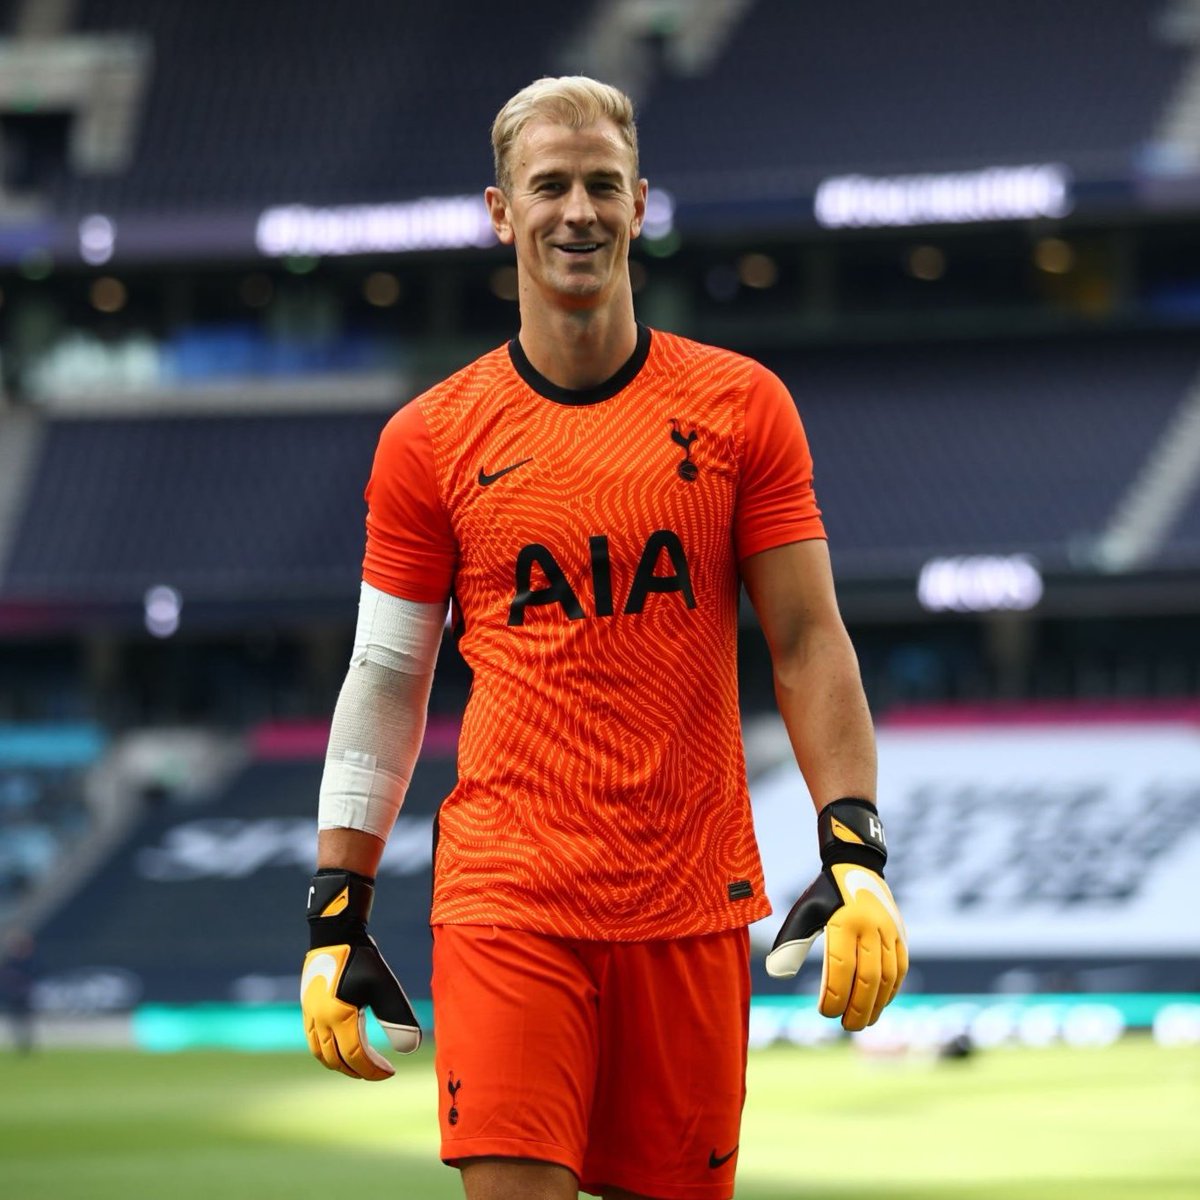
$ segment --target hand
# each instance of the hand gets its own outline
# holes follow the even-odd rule
[[[885,839],[875,806],[865,800],[841,799],[826,806],[819,815],[818,824],[823,870],[790,910],[765,961],[768,975],[781,978],[795,976],[816,939],[824,932],[825,940],[819,1011],[826,1017],[841,1017],[843,1028],[856,1032],[874,1023],[901,987],[909,966],[904,924],[882,871],[887,855]]]
[[[395,1074],[391,1063],[369,1045],[365,1030],[365,1009],[371,1007],[395,1050],[408,1054],[420,1047],[421,1029],[406,995],[366,929],[374,894],[374,881],[353,872],[327,869],[313,877],[309,892],[308,916],[311,948],[305,958],[300,987],[305,1029],[310,1050],[325,1066],[353,1077],[376,1081]]]

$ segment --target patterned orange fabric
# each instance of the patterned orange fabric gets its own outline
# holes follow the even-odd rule
[[[534,372],[516,341],[487,354],[402,409],[383,430],[367,495],[369,510],[364,579],[387,593],[419,601],[455,600],[461,652],[475,674],[460,737],[457,786],[439,810],[432,923],[493,924],[569,937],[644,940],[710,933],[744,925],[769,913],[752,825],[740,732],[736,667],[738,560],[769,547],[825,535],[811,487],[811,460],[795,405],[779,380],[753,360],[642,327],[634,356],[609,383],[585,392],[564,392]]]

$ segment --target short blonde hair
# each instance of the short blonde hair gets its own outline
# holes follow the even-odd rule
[[[511,150],[524,128],[538,118],[579,130],[605,118],[613,121],[633,155],[633,180],[638,178],[638,148],[633,102],[627,95],[615,87],[584,76],[542,77],[516,93],[501,109],[494,120],[491,133],[497,186],[507,193],[511,184],[511,173],[508,159]]]

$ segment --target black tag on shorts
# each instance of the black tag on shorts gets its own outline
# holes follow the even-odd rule
[[[749,898],[753,897],[753,888],[751,882],[747,880],[741,880],[728,884],[728,894],[730,900],[737,900]]]

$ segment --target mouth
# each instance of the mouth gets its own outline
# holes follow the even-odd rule
[[[583,241],[560,244],[556,247],[561,251],[570,255],[585,256],[594,253],[600,249],[600,243],[594,242],[581,242]]]

